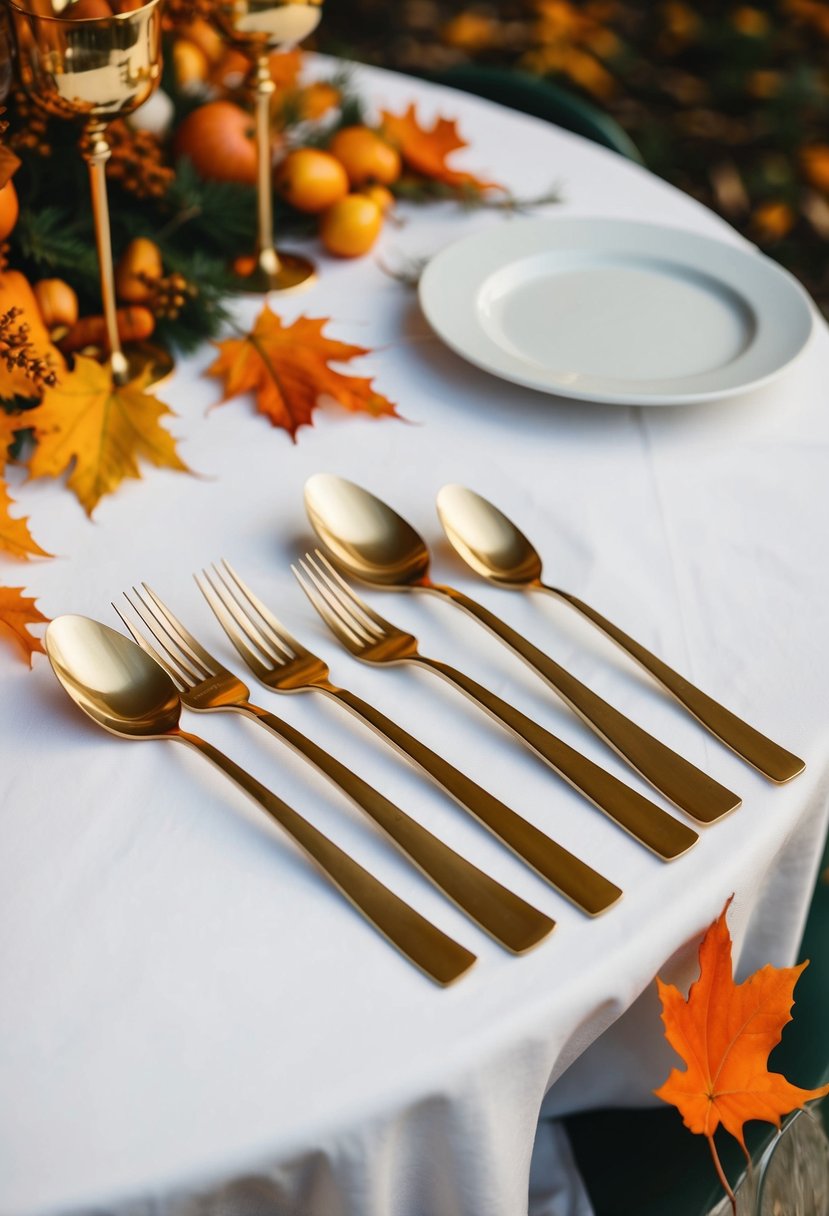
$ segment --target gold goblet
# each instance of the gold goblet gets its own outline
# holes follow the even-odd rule
[[[88,166],[110,368],[114,382],[121,385],[148,367],[155,383],[170,371],[173,363],[165,352],[145,347],[130,348],[125,356],[118,332],[105,167],[111,152],[106,136],[108,122],[125,116],[146,101],[160,81],[161,63],[159,0],[148,0],[142,7],[110,16],[72,18],[72,3],[67,0],[6,0],[17,42],[19,80],[35,104],[52,116],[83,123],[82,154]]]
[[[274,244],[273,225],[270,135],[270,101],[275,88],[271,75],[268,57],[270,51],[293,49],[316,28],[320,20],[322,0],[217,0],[214,12],[214,22],[228,41],[245,55],[255,65],[258,223],[257,269],[239,285],[251,292],[283,291],[293,289],[310,282],[316,274],[314,262],[300,255],[277,251]]]

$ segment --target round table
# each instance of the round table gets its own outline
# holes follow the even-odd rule
[[[467,231],[512,222],[500,213],[441,206],[405,209],[405,228],[386,227],[377,258],[323,264],[308,292],[270,301],[281,317],[327,316],[335,336],[375,349],[362,363],[407,421],[367,419],[324,405],[295,445],[239,400],[207,414],[219,396],[207,348],[184,360],[161,394],[179,416],[170,424],[196,477],[151,469],[100,504],[93,524],[59,483],[38,480],[15,490],[36,537],[57,558],[22,568],[4,559],[1,582],[26,586],[49,616],[78,611],[117,626],[109,601],[145,579],[208,647],[236,671],[240,665],[190,576],[225,555],[298,636],[330,662],[334,679],[362,694],[626,890],[622,902],[594,921],[579,912],[339,707],[316,697],[279,698],[257,686],[253,697],[301,727],[451,844],[558,921],[553,937],[523,958],[509,956],[441,896],[342,796],[278,742],[233,714],[186,720],[301,810],[409,902],[480,957],[474,970],[444,991],[410,967],[220,775],[182,748],[125,745],[88,724],[63,695],[42,656],[31,672],[0,648],[0,1208],[6,1216],[82,1211],[332,1216],[511,1216],[526,1212],[538,1120],[589,1106],[645,1104],[676,1061],[663,1039],[653,976],[687,984],[694,974],[699,936],[734,891],[730,919],[739,973],[793,961],[827,821],[829,604],[827,480],[829,341],[822,321],[803,357],[772,385],[739,400],[675,410],[582,405],[512,386],[469,367],[428,332],[413,292],[380,268],[434,252]],[[423,672],[368,670],[341,652],[293,582],[288,564],[314,541],[303,511],[303,482],[315,471],[339,472],[387,499],[433,543],[438,575],[482,601],[637,721],[744,797],[742,809],[706,831],[690,854],[666,866],[602,816],[467,701]],[[456,116],[471,147],[456,163],[506,182],[518,196],[536,195],[560,182],[564,199],[545,214],[633,217],[739,241],[722,221],[637,165],[551,126],[482,101],[381,71],[358,68],[358,85],[376,106]],[[445,482],[468,484],[494,501],[538,544],[552,581],[584,599],[809,764],[804,776],[774,788],[703,731],[592,629],[551,598],[502,592],[474,578],[441,539],[433,498]],[[430,598],[367,593],[366,598],[422,639],[425,652],[452,661],[643,792],[651,792],[511,654],[451,606]],[[530,1210],[547,1215],[590,1211],[563,1141],[550,1122],[536,1157]],[[245,298],[235,312],[249,324],[260,304]]]

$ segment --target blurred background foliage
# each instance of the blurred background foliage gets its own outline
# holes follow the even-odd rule
[[[546,77],[585,97],[611,115],[636,142],[649,168],[714,209],[799,277],[829,317],[829,0],[773,0],[763,5],[674,0],[587,0],[579,4],[566,0],[339,0],[327,6],[318,49],[405,71],[424,73],[470,62],[517,69]]]

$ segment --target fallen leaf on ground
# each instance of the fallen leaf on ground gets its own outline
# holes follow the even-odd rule
[[[31,535],[26,518],[12,517],[9,513],[9,507],[13,501],[10,497],[4,482],[0,479],[0,550],[19,558],[28,558],[34,556],[48,557],[52,556],[41,548]]]
[[[330,368],[330,362],[346,362],[369,353],[368,349],[323,336],[322,331],[329,319],[300,317],[288,326],[265,304],[251,332],[240,338],[228,338],[215,343],[220,353],[208,370],[209,374],[222,380],[225,394],[220,405],[245,392],[254,393],[258,412],[266,416],[274,426],[283,428],[295,439],[299,426],[312,424],[312,414],[321,396],[329,396],[349,411],[367,413],[374,417],[397,416],[395,405],[372,387],[372,378],[345,375]]]
[[[382,130],[385,137],[397,147],[406,166],[412,171],[424,177],[453,186],[469,186],[484,190],[502,188],[496,183],[483,180],[470,173],[454,170],[446,164],[446,158],[453,152],[469,145],[458,133],[456,120],[437,117],[430,129],[422,124],[417,116],[415,103],[411,103],[403,115],[395,115],[387,111],[381,111]]]
[[[147,373],[123,386],[114,385],[108,369],[91,358],[76,355],[74,371],[63,375],[58,385],[45,391],[42,403],[27,415],[27,420],[35,429],[37,444],[30,462],[31,477],[49,476],[56,477],[71,468],[67,483],[90,516],[102,497],[115,491],[125,478],[141,478],[139,458],[156,466],[186,472],[191,472],[177,453],[174,438],[160,424],[163,417],[172,415],[172,411],[156,397],[145,392],[150,377]]]
[[[40,640],[27,632],[32,624],[48,623],[48,619],[36,608],[34,599],[24,595],[22,588],[0,587],[0,635],[11,638],[18,646],[31,667],[34,652],[46,653]]]
[[[657,980],[666,1038],[687,1064],[685,1072],[675,1068],[655,1095],[677,1107],[688,1130],[707,1137],[721,1179],[731,1195],[714,1147],[713,1135],[720,1123],[745,1148],[743,1129],[748,1120],[763,1120],[779,1126],[782,1116],[829,1092],[829,1085],[812,1090],[795,1087],[780,1074],[767,1071],[768,1054],[780,1040],[784,1026],[792,1019],[793,989],[807,962],[790,968],[763,967],[740,984],[733,983],[731,940],[726,920],[730,899],[717,920],[707,930],[699,950],[700,974],[685,999],[676,987]]]

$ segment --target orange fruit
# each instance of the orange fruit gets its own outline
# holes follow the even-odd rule
[[[176,156],[187,156],[200,176],[208,180],[237,182],[254,186],[257,176],[257,155],[254,124],[250,115],[235,103],[225,100],[217,100],[203,105],[192,111],[182,122],[177,133],[174,146]]]
[[[109,17],[113,16],[113,10],[105,0],[76,0],[76,3],[70,4],[62,13],[62,17],[78,20],[95,19],[103,17]]]
[[[225,46],[220,33],[204,19],[197,18],[188,23],[176,26],[177,33],[199,47],[203,52],[210,63],[217,63],[224,54]]]
[[[0,191],[0,241],[6,240],[14,228],[19,214],[19,208],[18,197],[13,183],[10,179]]]
[[[300,148],[290,151],[277,169],[276,184],[281,197],[290,205],[301,211],[311,213],[321,212],[344,197],[348,192],[349,184],[345,169],[338,160],[328,153],[314,148]]]
[[[71,327],[78,320],[78,298],[73,288],[61,279],[54,278],[41,280],[33,285],[32,289],[45,325],[50,332],[57,327],[64,326]]]
[[[195,43],[187,39],[175,39],[172,49],[172,57],[175,77],[177,84],[181,87],[204,81],[208,75],[209,65],[207,57],[202,49]]]
[[[232,262],[232,269],[234,274],[241,278],[246,278],[252,275],[257,268],[257,258],[252,255],[240,255]]]
[[[339,104],[341,99],[340,90],[328,82],[321,81],[311,83],[300,90],[298,94],[298,98],[302,120],[313,120],[321,117]]]
[[[373,245],[382,227],[383,218],[381,209],[376,202],[362,194],[351,193],[339,200],[323,214],[320,227],[320,236],[323,244],[329,252],[342,257],[355,257],[366,253]]]
[[[376,132],[365,126],[344,127],[334,135],[328,150],[343,164],[352,186],[360,186],[372,182],[388,185],[397,180],[401,172],[401,160],[398,151],[383,139]]]
[[[244,85],[250,70],[250,62],[239,49],[228,47],[219,62],[213,66],[211,73],[211,82],[227,90],[238,90]]]
[[[363,188],[360,193],[369,198],[376,203],[384,215],[394,207],[395,201],[395,197],[387,187],[381,184],[372,184]]]

